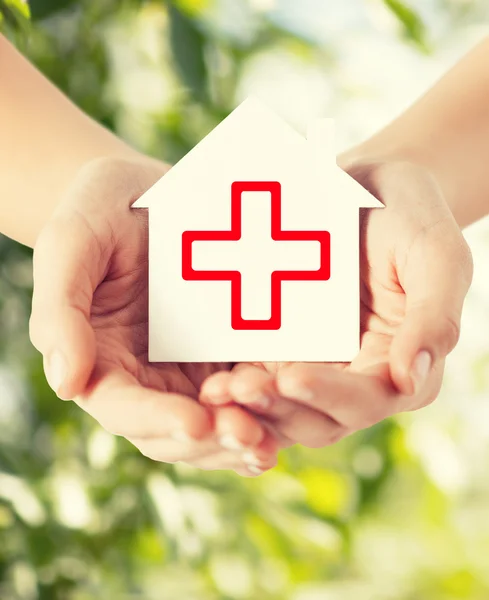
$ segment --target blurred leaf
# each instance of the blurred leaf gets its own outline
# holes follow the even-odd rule
[[[188,90],[193,98],[201,102],[206,102],[208,98],[208,72],[205,60],[206,37],[196,26],[194,21],[173,5],[169,6],[169,24],[170,44],[176,69],[184,85]]]
[[[245,530],[247,535],[253,542],[259,551],[259,556],[264,555],[284,558],[291,560],[294,554],[294,550],[288,539],[281,530],[275,527],[268,521],[259,515],[252,513],[246,516]]]
[[[309,506],[319,514],[323,516],[341,519],[349,515],[354,504],[355,500],[355,490],[351,478],[344,474],[336,471],[309,467],[304,470],[300,475],[300,479],[307,491],[307,499]]]
[[[417,12],[401,0],[383,0],[384,3],[388,8],[396,17],[403,27],[405,36],[412,41],[424,52],[428,52],[428,45],[425,25]]]
[[[255,481],[224,472],[204,472],[180,463],[174,467],[147,460],[126,440],[99,433],[99,426],[74,403],[60,403],[45,381],[41,358],[30,346],[27,327],[31,296],[30,281],[21,274],[30,271],[31,251],[0,235],[0,472],[26,482],[46,517],[40,525],[20,518],[17,509],[29,512],[29,497],[17,489],[16,507],[0,499],[0,599],[5,600],[93,600],[100,597],[121,600],[230,600],[232,594],[223,592],[211,575],[215,557],[238,557],[238,561],[221,561],[224,577],[243,576],[240,564],[249,565],[250,598],[266,600],[337,597],[346,600],[362,596],[348,587],[366,575],[380,583],[372,597],[387,598],[390,589],[397,600],[428,598],[434,600],[489,599],[484,557],[489,555],[489,529],[486,525],[488,485],[471,478],[467,495],[438,488],[416,448],[416,431],[406,419],[389,420],[324,449],[291,448],[280,454],[279,468]],[[177,161],[233,109],[251,65],[264,54],[300,57],[308,70],[311,64],[336,87],[341,43],[334,38],[323,47],[308,37],[283,28],[262,2],[221,0],[215,11],[205,11],[213,0],[32,0],[33,25],[26,18],[27,7],[19,1],[0,0],[3,30],[16,34],[28,24],[28,46],[16,37],[32,62],[82,109],[123,137],[129,121],[131,130],[146,126],[152,135],[142,136],[141,151]],[[390,10],[402,25],[403,38],[425,48],[426,28],[409,3],[418,7],[422,0],[377,0]],[[167,104],[158,114],[140,114],[145,109],[131,102],[152,89],[144,77],[147,65],[167,76]],[[228,36],[225,28],[242,27],[239,21],[230,24],[236,5],[251,15],[254,25],[250,36]],[[148,492],[148,480],[164,472],[176,494],[159,493],[157,500]],[[89,506],[90,524],[84,528],[69,525],[62,513],[83,514]],[[481,393],[487,391],[487,355],[475,365]],[[450,22],[449,3],[439,1],[437,12]],[[199,503],[188,492],[189,486],[206,490]],[[74,474],[65,487],[59,483],[59,473]],[[8,496],[11,478],[3,477],[1,491]],[[84,497],[77,496],[75,480],[82,484]],[[5,382],[13,378],[20,384],[10,389]],[[272,71],[266,85],[277,85]],[[369,119],[369,111],[351,119]],[[168,35],[170,52],[161,40]],[[389,555],[397,566],[389,570]],[[159,10],[142,10],[148,3]],[[351,0],[336,0],[336,7]],[[429,449],[435,459],[437,448]]]
[[[25,35],[30,15],[28,4],[22,0],[0,0],[0,32],[4,32],[8,37],[15,40],[20,36]]]
[[[31,5],[31,14],[33,20],[38,20],[46,18],[74,4],[75,4],[76,0],[32,0]]]
[[[29,5],[23,0],[0,0],[0,12],[3,13],[6,18],[10,18],[9,15],[13,18],[28,19],[29,17]]]
[[[190,16],[195,16],[199,14],[206,8],[207,8],[212,0],[173,0],[173,4],[184,13]]]
[[[474,574],[465,569],[461,569],[454,572],[444,578],[441,583],[443,589],[457,599],[461,599],[465,598],[469,599],[474,598],[475,593],[480,586],[479,586]]]

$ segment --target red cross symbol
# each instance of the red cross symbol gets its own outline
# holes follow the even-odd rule
[[[330,276],[330,233],[326,231],[282,231],[281,226],[281,184],[277,182],[253,182],[237,181],[231,185],[231,229],[227,231],[185,231],[182,235],[182,276],[185,281],[231,281],[231,325],[234,330],[277,330],[281,328],[282,281],[307,281],[328,280]],[[192,242],[197,241],[237,241],[241,239],[242,219],[242,192],[269,192],[271,196],[271,238],[275,241],[317,241],[320,245],[320,267],[315,270],[279,270],[271,272],[271,319],[243,319],[242,314],[242,276],[239,270],[194,270],[192,266]]]

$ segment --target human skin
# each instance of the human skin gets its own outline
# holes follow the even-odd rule
[[[312,446],[323,446],[398,411],[418,407],[431,401],[439,390],[444,358],[457,340],[462,305],[471,277],[471,256],[443,196],[444,192],[428,166],[394,153],[379,157],[367,144],[340,159],[340,164],[387,205],[384,210],[364,213],[362,235],[364,253],[362,301],[362,352],[351,365],[238,365],[231,374],[220,365],[201,365],[191,374],[176,365],[149,366],[143,357],[147,324],[144,310],[146,266],[144,218],[129,211],[130,203],[165,172],[165,164],[141,156],[94,124],[98,139],[91,157],[89,151],[64,164],[63,174],[49,198],[42,198],[48,209],[27,232],[7,215],[5,233],[26,242],[37,238],[39,229],[48,220],[35,248],[35,287],[31,328],[33,341],[44,355],[48,380],[60,396],[73,398],[108,429],[134,441],[144,454],[163,461],[185,460],[203,468],[231,468],[246,475],[261,472],[273,465],[278,444],[268,431],[272,430],[281,446],[299,442]],[[12,196],[25,203],[27,190],[16,191],[15,182],[28,164],[23,160],[23,169],[10,177]],[[193,400],[201,391],[201,399],[221,405],[211,413]],[[142,293],[124,306],[119,302],[137,287]],[[261,417],[257,421],[235,404],[243,403]],[[224,431],[229,445],[233,451],[224,450],[218,440]],[[204,457],[199,443],[214,444]],[[127,234],[114,240],[113,231]],[[111,138],[104,147],[103,131]],[[86,129],[82,118],[78,116],[80,129]],[[178,431],[177,440],[170,439],[171,432]],[[56,101],[68,102],[61,94]]]
[[[489,38],[486,38],[471,51],[418,101],[402,115],[375,135],[347,153],[342,159],[344,165],[371,163],[388,164],[399,161],[412,163],[427,170],[439,186],[459,226],[463,228],[489,214],[489,178],[487,174],[487,167],[489,152],[489,71],[487,67],[489,56]]]
[[[60,199],[84,164],[98,157],[138,158],[138,153],[114,135],[91,119],[73,104],[0,35],[0,167],[1,171],[0,222],[1,231],[10,237],[32,247],[40,231],[54,210]]]
[[[202,385],[201,402],[215,406],[229,406],[236,402],[266,416],[283,436],[307,446],[318,447],[328,445],[360,429],[366,428],[393,414],[426,406],[437,397],[441,384],[445,359],[458,340],[463,302],[471,281],[472,267],[470,252],[436,182],[426,169],[410,163],[394,162],[390,164],[356,164],[347,168],[356,179],[375,194],[385,205],[385,209],[367,211],[362,215],[361,238],[361,350],[350,364],[275,363],[240,365],[232,371],[212,374]],[[322,420],[297,408],[298,403],[322,413]]]
[[[255,475],[275,465],[278,443],[273,435],[247,411],[237,405],[210,410],[196,401],[202,381],[211,373],[228,365],[221,363],[149,363],[147,357],[148,335],[148,233],[147,210],[130,209],[132,202],[161,177],[167,167],[153,162],[109,158],[91,161],[78,174],[37,239],[34,254],[34,289],[30,329],[32,342],[43,354],[49,383],[61,398],[72,399],[111,433],[126,437],[146,456],[162,462],[184,461],[203,469],[232,469],[243,475]]]
[[[143,156],[80,111],[0,35],[0,162],[1,168],[0,231],[28,246],[34,246],[34,294],[30,329],[32,342],[43,353],[46,375],[53,389],[62,397],[73,399],[109,431],[128,438],[147,456],[166,462],[185,461],[204,469],[233,469],[243,475],[257,475],[275,464],[278,444],[274,436],[256,419],[240,407],[212,410],[197,404],[198,387],[205,376],[223,365],[151,365],[146,360],[147,332],[147,213],[129,210],[132,203],[170,168],[165,163]]]
[[[277,414],[287,412],[287,401],[294,400],[289,406],[290,415],[297,414],[297,402],[323,411],[332,421],[314,441],[318,446],[331,443],[352,432],[369,426],[396,412],[420,408],[436,398],[440,386],[444,359],[459,337],[461,305],[471,280],[472,266],[470,255],[461,237],[455,233],[453,219],[447,212],[448,207],[459,227],[463,228],[489,213],[489,178],[486,173],[489,151],[489,74],[486,66],[489,56],[489,38],[479,44],[408,110],[378,133],[339,158],[339,164],[383,202],[387,208],[368,214],[362,237],[365,261],[362,267],[362,339],[360,355],[349,365],[266,364],[240,367],[233,373],[216,373],[203,383],[201,400],[217,406],[238,402],[268,416],[272,422]],[[298,438],[296,427],[290,421],[282,433]],[[414,357],[426,350],[430,358],[417,363]],[[311,430],[312,422],[304,420],[302,438]]]

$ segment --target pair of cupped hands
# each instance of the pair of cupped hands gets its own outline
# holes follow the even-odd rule
[[[435,399],[441,387],[445,358],[458,341],[462,305],[472,278],[471,254],[435,180],[428,171],[412,163],[340,159],[339,165],[385,204],[385,208],[361,212],[361,351],[351,364],[290,363],[192,364],[149,363],[147,359],[148,333],[148,234],[147,211],[129,207],[169,169],[154,159],[136,156],[132,159],[96,159],[83,167],[38,238],[34,252],[34,292],[30,331],[32,342],[43,355],[47,380],[60,398],[73,400],[112,434],[124,436],[148,458],[166,463],[185,462],[205,470],[228,469],[245,476],[259,475],[274,466],[280,449],[297,443],[309,447],[323,447],[394,414],[423,407]]]

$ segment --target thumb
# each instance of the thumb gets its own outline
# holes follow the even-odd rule
[[[43,354],[46,377],[53,390],[63,399],[71,399],[83,391],[91,374],[95,362],[96,350],[95,336],[90,323],[90,316],[93,292],[103,277],[101,252],[93,232],[77,213],[54,218],[39,235],[34,251],[34,287],[30,325],[30,335],[32,343]]]
[[[423,232],[409,249],[404,268],[398,275],[406,296],[405,315],[401,325],[393,340],[390,351],[390,362],[391,376],[394,383],[402,393],[410,395],[417,393],[423,386],[436,362],[445,358],[458,342],[463,304],[472,279],[472,260],[470,251],[457,225],[450,216]]]

